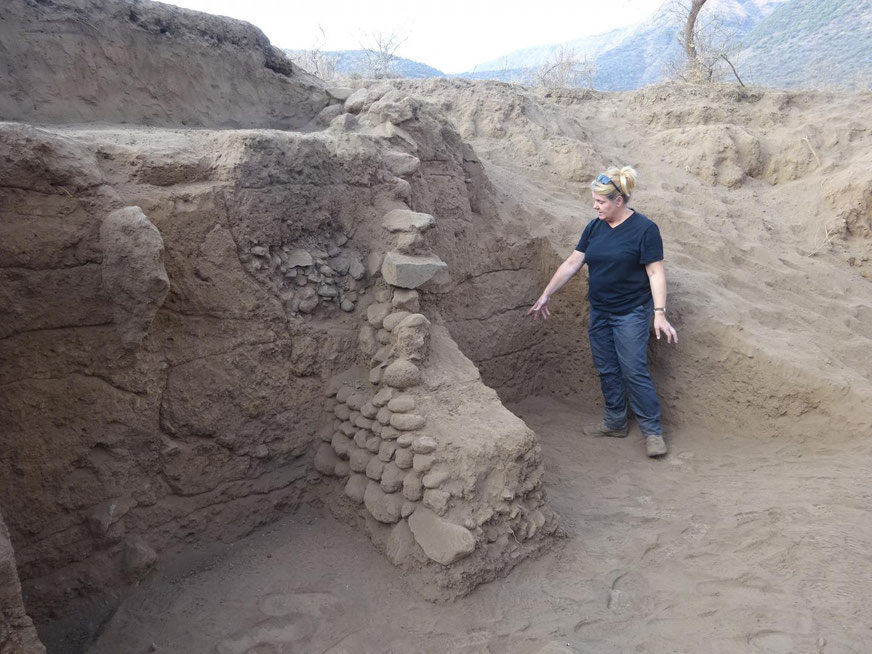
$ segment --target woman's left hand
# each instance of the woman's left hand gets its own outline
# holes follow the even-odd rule
[[[668,343],[673,343],[677,344],[678,340],[676,331],[668,321],[662,312],[656,312],[653,325],[655,334],[658,341],[661,337],[661,332],[665,335]]]

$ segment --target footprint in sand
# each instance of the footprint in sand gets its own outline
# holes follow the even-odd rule
[[[260,612],[268,618],[252,627],[241,630],[218,644],[215,649],[215,654],[286,654],[290,652],[304,651],[302,646],[317,630],[323,619],[342,615],[342,603],[338,598],[330,593],[316,592],[280,593],[267,595],[259,600],[258,605]]]
[[[257,624],[252,628],[245,629],[219,643],[215,649],[215,654],[285,654],[294,650],[289,647],[295,643],[299,643],[310,637],[315,631],[317,627],[316,621],[311,617],[299,614],[290,614],[285,616],[270,618]]]
[[[607,608],[617,613],[637,612],[642,610],[646,605],[649,594],[649,585],[645,577],[635,572],[628,572],[618,576],[612,584],[607,602]]]
[[[789,654],[795,651],[795,646],[793,641],[788,634],[778,631],[764,630],[754,633],[749,637],[749,641],[754,647],[756,651],[763,652],[767,654]]]

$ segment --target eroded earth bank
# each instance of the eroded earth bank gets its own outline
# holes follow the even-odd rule
[[[15,0],[1,9],[0,301],[4,317],[0,339],[0,473],[2,608],[1,648],[25,652],[56,652],[331,652],[748,651],[867,651],[869,640],[865,554],[872,542],[863,472],[869,464],[872,177],[870,97],[667,85],[631,93],[545,92],[489,82],[359,82],[355,88],[332,88],[289,64],[258,30],[246,24],[152,3]],[[554,300],[554,320],[534,325],[524,314],[590,217],[587,181],[613,162],[637,166],[641,182],[635,206],[658,222],[666,240],[670,314],[682,338],[678,348],[652,343],[653,370],[664,405],[672,451],[664,461],[648,461],[637,441],[590,442],[579,428],[597,415],[598,385],[586,348],[585,280],[580,275]]]

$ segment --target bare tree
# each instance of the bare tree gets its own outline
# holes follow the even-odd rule
[[[326,43],[326,33],[320,25],[318,27],[321,37],[312,49],[289,55],[292,61],[308,72],[326,81],[334,81],[337,77],[337,56],[324,53],[323,48]]]
[[[718,67],[722,62],[726,62],[739,83],[744,86],[739,74],[729,57],[735,46],[735,32],[726,28],[722,17],[712,11],[701,15],[701,11],[708,0],[674,0],[673,10],[679,25],[678,39],[684,50],[686,61],[678,76],[687,81],[698,83],[707,83],[715,80]]]
[[[596,72],[595,62],[588,60],[586,54],[580,61],[572,48],[560,46],[548,60],[533,72],[532,80],[534,85],[547,88],[564,87],[576,87],[585,84],[592,89]]]
[[[373,79],[396,77],[395,64],[397,58],[396,53],[398,49],[407,39],[394,33],[388,35],[380,33],[374,33],[366,36],[365,42],[361,44],[366,60],[367,75]]]

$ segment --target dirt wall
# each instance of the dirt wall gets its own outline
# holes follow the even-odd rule
[[[323,83],[295,66],[256,27],[244,22],[183,9],[168,4],[129,0],[12,0],[0,6],[0,119],[55,124],[88,123],[148,124],[153,126],[301,128],[329,103]]]

